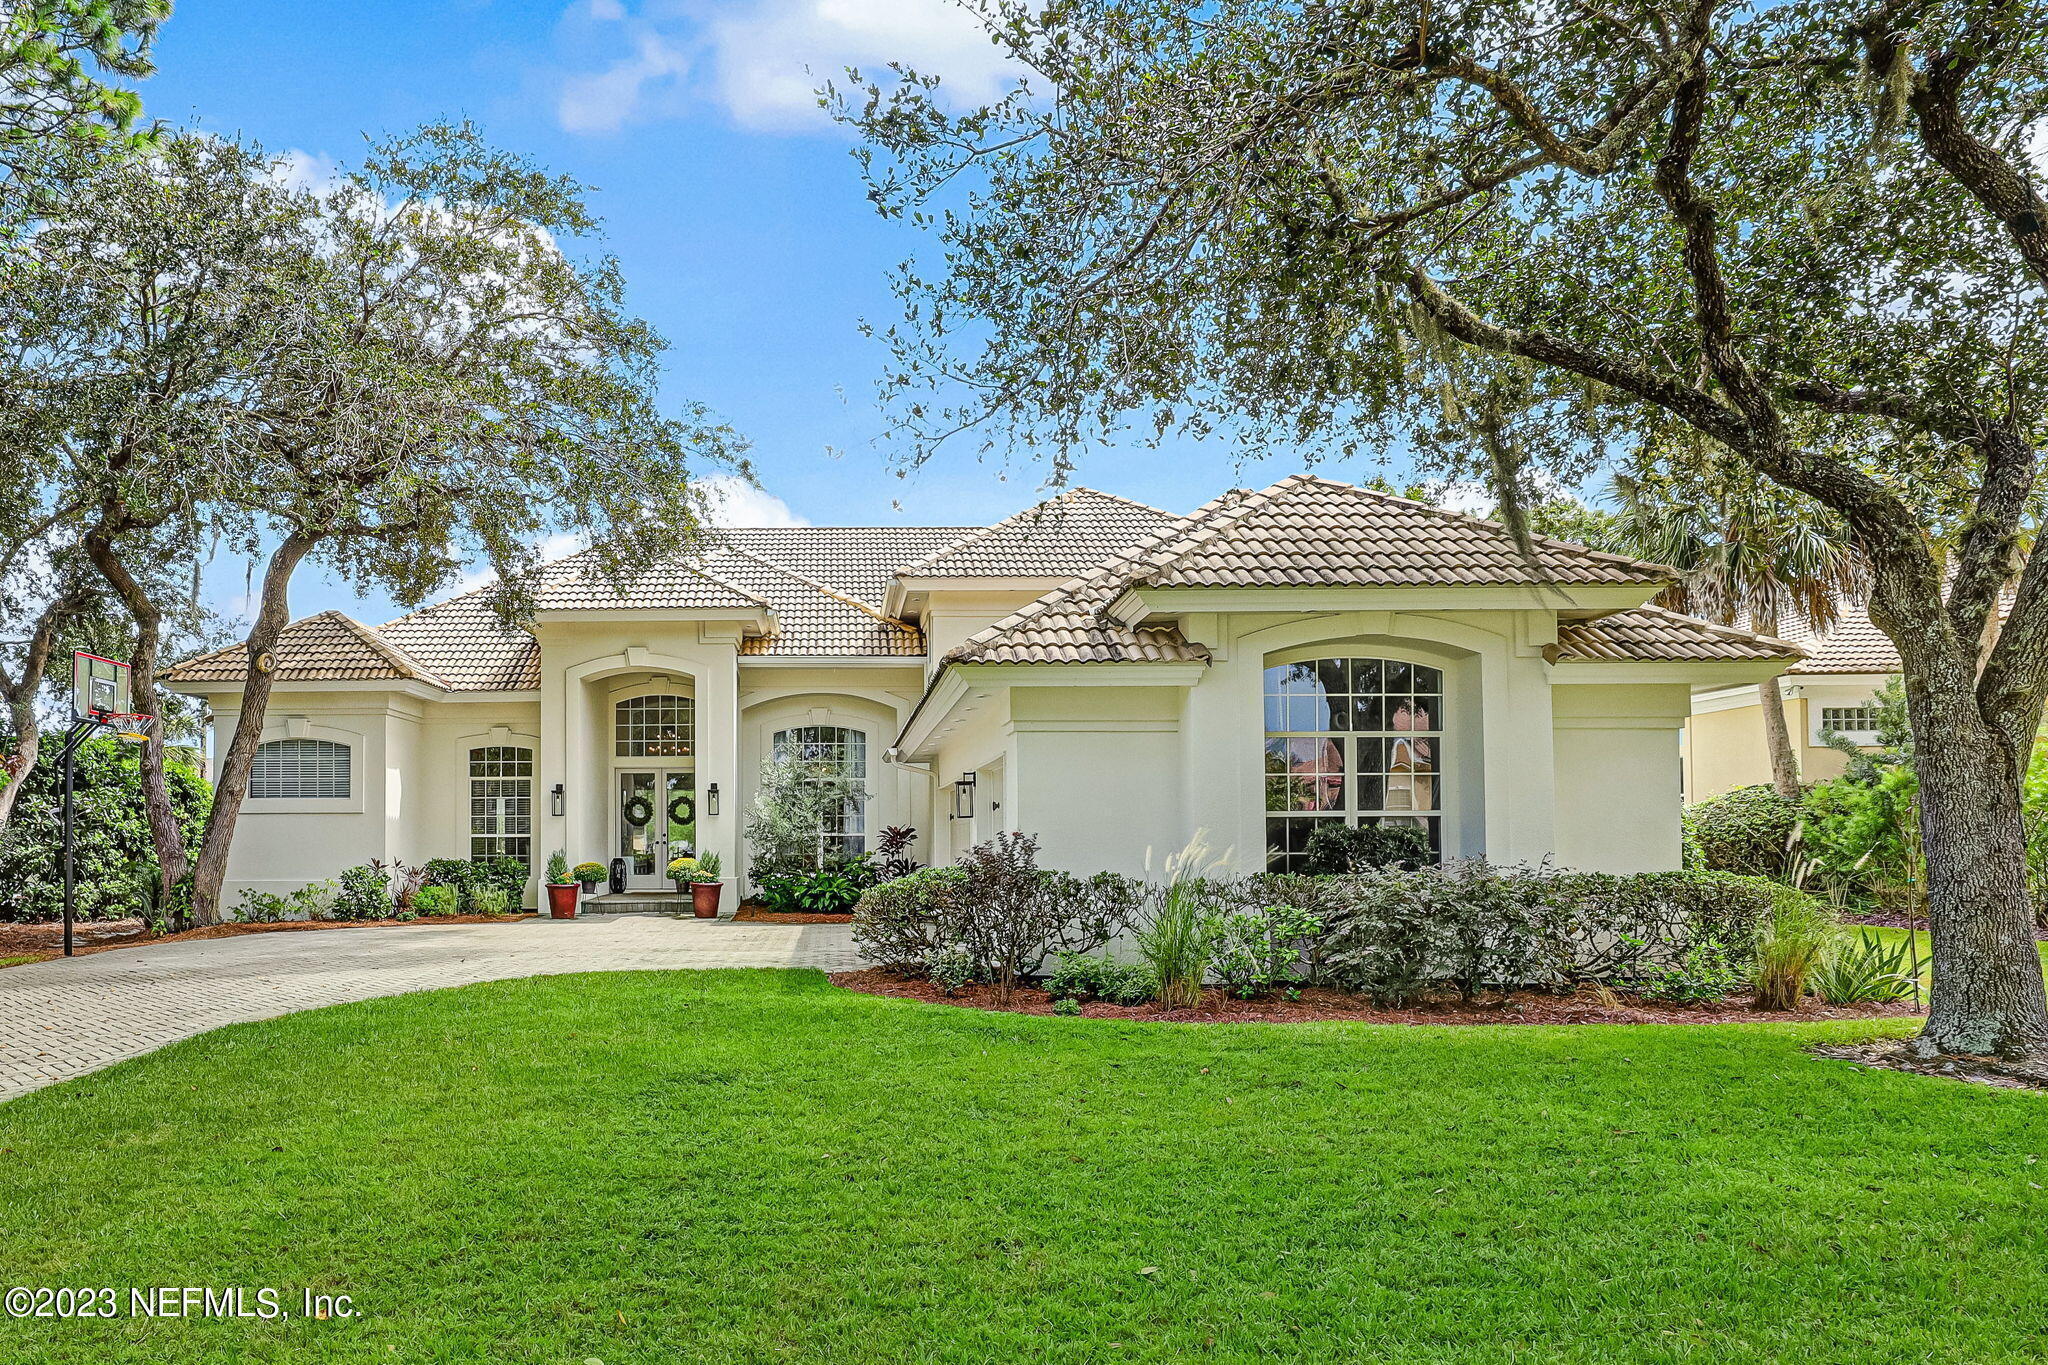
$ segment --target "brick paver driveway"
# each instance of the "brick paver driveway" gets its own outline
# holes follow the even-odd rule
[[[833,971],[858,965],[847,925],[787,926],[618,915],[481,925],[414,926],[270,933],[111,951],[0,970],[0,1099],[89,1072],[212,1028],[343,1002],[490,980],[587,971],[733,967],[813,967]]]

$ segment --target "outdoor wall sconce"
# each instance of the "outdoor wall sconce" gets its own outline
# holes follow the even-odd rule
[[[557,783],[552,788],[550,798],[551,816],[560,817],[565,814],[565,789],[563,784]]]
[[[720,806],[719,784],[715,782],[708,784],[705,795],[705,804],[706,814],[715,816],[719,814]]]
[[[960,819],[972,819],[974,815],[974,798],[977,776],[974,772],[961,774],[954,786],[954,817]]]

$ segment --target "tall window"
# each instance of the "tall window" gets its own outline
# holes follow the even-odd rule
[[[514,858],[531,863],[533,779],[533,750],[515,746],[486,746],[469,750],[471,859]]]
[[[694,754],[694,698],[677,695],[652,695],[621,700],[615,706],[615,751],[617,757],[682,757]]]
[[[279,739],[258,745],[251,772],[247,794],[250,799],[347,799],[351,793],[351,749],[347,744],[315,739]]]
[[[776,731],[771,742],[777,759],[789,756],[829,762],[857,787],[866,788],[866,733],[849,727],[808,725]],[[824,812],[818,836],[822,861],[853,857],[865,851],[865,801],[857,798],[847,801],[839,810]]]
[[[1269,868],[1294,871],[1302,867],[1309,837],[1320,822],[1417,824],[1427,831],[1433,848],[1441,849],[1443,745],[1441,669],[1403,661],[1366,658],[1331,658],[1279,665],[1265,670],[1265,802]]]

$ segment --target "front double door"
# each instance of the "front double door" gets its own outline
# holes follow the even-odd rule
[[[659,890],[673,888],[666,867],[673,858],[695,853],[697,841],[695,780],[692,768],[619,770],[615,814],[617,834],[616,855],[625,860],[627,890]]]

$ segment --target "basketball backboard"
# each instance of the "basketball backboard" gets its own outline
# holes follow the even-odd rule
[[[131,711],[130,665],[81,651],[74,654],[73,720],[102,719]]]

